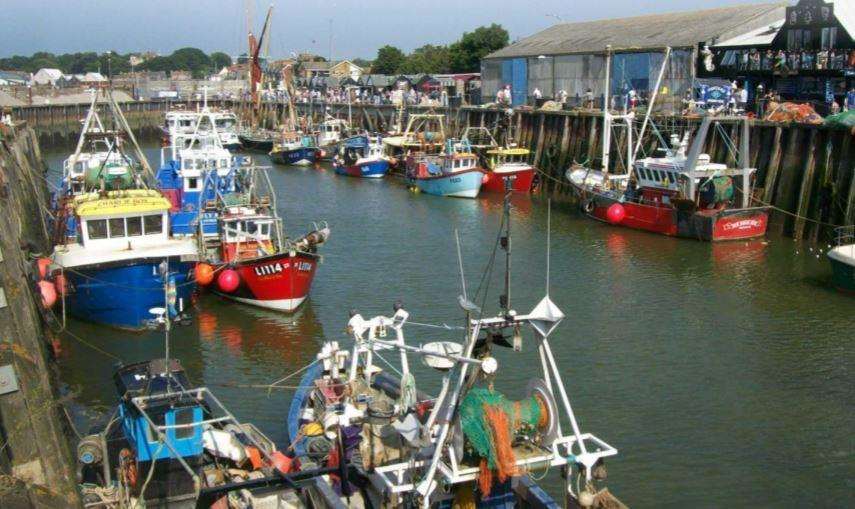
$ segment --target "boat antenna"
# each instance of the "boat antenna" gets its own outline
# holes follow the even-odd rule
[[[550,287],[550,268],[551,246],[551,198],[547,200],[547,229],[546,252],[546,295],[548,298]]]
[[[505,177],[505,192],[503,210],[503,216],[504,232],[500,239],[500,244],[505,253],[505,267],[504,292],[500,297],[500,306],[503,310],[506,317],[511,309],[511,292],[510,288],[511,280],[511,256],[512,252],[511,245],[510,222],[510,198],[512,192],[510,188],[512,185],[510,179]]]

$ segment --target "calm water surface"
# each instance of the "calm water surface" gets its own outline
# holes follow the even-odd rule
[[[853,356],[855,299],[831,291],[828,263],[786,239],[719,245],[672,239],[607,226],[582,218],[572,206],[553,206],[551,297],[568,316],[550,339],[583,431],[592,432],[620,450],[609,462],[609,488],[631,507],[729,507],[844,506],[855,503]],[[194,324],[173,331],[173,349],[196,384],[209,386],[239,418],[256,423],[275,440],[283,443],[290,391],[247,388],[254,384],[268,384],[309,363],[325,338],[350,343],[344,329],[351,308],[367,316],[392,313],[393,301],[402,299],[414,322],[458,324],[462,317],[455,300],[459,290],[453,230],[459,229],[468,283],[475,287],[491,253],[501,213],[501,197],[488,195],[474,201],[411,194],[398,180],[367,181],[336,176],[331,170],[276,167],[270,171],[287,231],[294,237],[307,231],[313,221],[328,220],[333,231],[307,304],[293,316],[257,310],[207,295],[196,302]],[[63,338],[60,369],[68,391],[74,393],[75,419],[83,431],[109,414],[117,398],[110,378],[116,360],[69,338]],[[514,255],[513,306],[520,311],[529,311],[543,295],[547,205],[542,199],[519,196],[513,202]],[[71,320],[69,330],[127,362],[163,355],[163,333],[130,334]],[[522,354],[499,350],[500,375],[496,387],[517,399],[530,378],[540,376],[534,342],[528,333]],[[410,344],[456,338],[454,332],[412,326],[407,335]],[[440,384],[434,373],[420,367],[417,378],[420,388],[433,392]],[[543,482],[552,494],[560,494],[559,478],[552,471]],[[68,151],[48,153],[54,173]],[[147,151],[153,166],[160,160],[154,144]],[[492,290],[501,286],[498,269],[491,280]],[[494,290],[487,305],[494,311],[498,302]]]

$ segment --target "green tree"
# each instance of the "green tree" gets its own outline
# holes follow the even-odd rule
[[[479,72],[481,59],[488,54],[507,46],[509,42],[509,34],[502,26],[494,23],[487,27],[482,26],[471,32],[465,32],[459,41],[452,44],[449,48],[452,72]]]
[[[397,74],[405,61],[406,57],[403,52],[399,49],[390,45],[386,45],[378,50],[377,57],[375,60],[372,72],[376,74]]]
[[[351,60],[352,63],[364,69],[371,67],[372,67],[373,63],[373,61],[367,59],[359,58],[355,58]]]
[[[434,74],[449,73],[451,66],[449,47],[428,44],[413,51],[406,59],[400,68],[400,72],[407,74],[414,74],[421,73]]]
[[[218,71],[224,67],[228,67],[232,65],[232,61],[231,57],[227,54],[222,52],[215,52],[210,54],[211,65],[214,69]]]

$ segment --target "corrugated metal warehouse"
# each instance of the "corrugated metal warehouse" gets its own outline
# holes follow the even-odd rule
[[[671,101],[679,100],[691,86],[695,73],[698,48],[753,31],[783,19],[787,2],[745,5],[696,11],[582,22],[562,23],[519,41],[489,55],[482,60],[482,93],[485,102],[494,99],[499,88],[510,84],[514,105],[526,104],[535,88],[539,89],[545,98],[552,98],[562,90],[568,94],[568,102],[579,101],[589,87],[598,98],[603,95],[605,76],[605,48],[610,45],[613,53],[611,71],[611,93],[618,95],[632,89],[644,97],[654,85],[663,60],[665,47],[672,47],[672,55],[663,84]]]

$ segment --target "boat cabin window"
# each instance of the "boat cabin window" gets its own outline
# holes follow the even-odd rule
[[[138,216],[136,217],[128,217],[126,220],[126,227],[128,236],[133,237],[142,235],[142,218]]]
[[[227,159],[222,159],[221,158],[219,167],[225,169],[229,167],[229,160]]]
[[[185,180],[185,191],[198,191],[200,188],[199,181],[199,177],[190,177]]]
[[[159,214],[155,215],[148,215],[144,216],[144,230],[146,235],[149,235],[162,233],[163,229],[163,219],[162,215]]]
[[[86,221],[88,236],[90,240],[104,239],[108,237],[107,228],[107,219],[98,219],[96,220],[88,220]]]
[[[195,423],[195,407],[190,407],[186,408],[177,408],[174,412],[174,425],[179,426],[191,424]],[[186,427],[178,427],[174,429],[175,439],[184,439],[193,437],[196,431],[195,426],[188,426]]]
[[[109,234],[110,238],[124,237],[126,236],[125,225],[125,218],[112,218],[108,220],[109,230]]]
[[[146,439],[150,444],[154,444],[158,442],[158,436],[156,431],[149,425],[145,426]],[[150,415],[152,422],[157,426],[166,426],[166,419],[165,412],[161,412]]]

